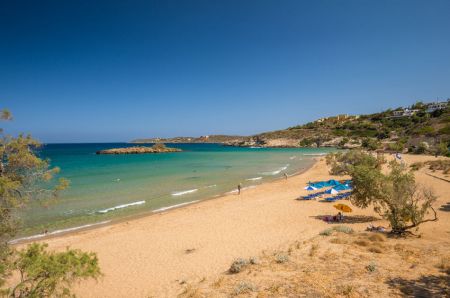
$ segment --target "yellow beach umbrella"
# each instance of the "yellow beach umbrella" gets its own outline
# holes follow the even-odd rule
[[[352,212],[352,211],[351,207],[348,206],[344,204],[338,204],[333,206],[335,207],[335,208],[343,212]]]

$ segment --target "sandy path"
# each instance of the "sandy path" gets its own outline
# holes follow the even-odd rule
[[[180,290],[179,280],[193,281],[205,278],[209,281],[228,268],[233,259],[258,255],[264,250],[270,250],[280,248],[293,241],[311,238],[328,225],[310,216],[336,213],[331,204],[312,201],[296,201],[295,198],[307,192],[302,189],[309,180],[321,180],[333,178],[327,172],[323,158],[306,172],[294,177],[265,184],[253,189],[246,190],[242,195],[232,195],[160,214],[87,231],[46,240],[53,249],[62,249],[67,246],[97,252],[104,277],[96,283],[91,281],[84,282],[74,290],[79,297],[174,297]],[[440,197],[437,207],[449,201],[450,183],[429,176],[419,171],[416,178],[424,184],[434,187]],[[425,226],[423,230],[433,240],[445,239],[450,234],[449,213],[439,211],[441,219],[438,223]],[[370,210],[359,210],[355,208],[355,214],[374,215]],[[405,156],[407,163],[424,158],[419,156]],[[351,225],[355,229],[363,230],[368,223]],[[186,249],[196,249],[187,255]]]

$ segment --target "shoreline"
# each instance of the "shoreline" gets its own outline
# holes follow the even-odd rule
[[[217,200],[209,199],[154,214],[156,216],[143,216],[129,221],[125,220],[93,228],[39,240],[37,242],[47,242],[50,251],[63,251],[68,247],[96,253],[104,276],[97,281],[87,281],[73,287],[73,291],[79,297],[177,297],[186,285],[206,281],[208,285],[220,279],[235,259],[242,258],[258,257],[285,250],[295,242],[304,247],[308,240],[319,237],[320,233],[334,225],[321,220],[325,216],[337,214],[333,204],[316,201],[300,201],[295,199],[308,193],[303,187],[310,181],[345,178],[330,175],[323,156],[309,168],[285,181],[283,177],[244,192],[239,195],[226,195]],[[448,232],[450,228],[450,213],[439,210],[440,206],[448,202],[450,186],[447,182],[428,176],[423,169],[415,174],[417,182],[435,189],[438,199],[434,205],[440,219],[439,221],[421,226],[420,231],[423,235],[419,240],[428,245],[441,245],[448,242]],[[348,201],[343,201],[354,210],[350,215],[368,220],[345,223],[356,232],[363,232],[369,224],[387,226],[387,222],[379,217],[371,208],[361,209],[353,205]],[[430,157],[404,156],[407,163],[411,161],[421,161]],[[326,251],[331,243],[326,241],[323,247]]]
[[[46,234],[38,234],[22,237],[9,241],[10,245],[17,246],[25,245],[37,241],[43,241],[56,238],[80,233],[109,226],[112,226],[126,222],[132,222],[144,218],[163,214],[172,211],[203,203],[209,201],[217,199],[221,199],[228,196],[232,196],[236,195],[237,190],[233,189],[233,190],[201,199],[197,199],[192,201],[164,207],[153,210],[145,211],[130,215],[115,219],[103,220],[104,221],[94,222],[78,226],[55,230]],[[321,155],[313,158],[311,164],[287,176],[290,177],[294,177],[305,173],[313,167],[320,159]],[[280,177],[276,177],[269,181],[263,182],[257,185],[253,185],[242,189],[242,191],[254,189],[263,185],[269,184],[286,179],[282,176]]]

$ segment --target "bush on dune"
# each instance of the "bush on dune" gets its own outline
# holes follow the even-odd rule
[[[418,228],[421,224],[433,221],[437,221],[437,215],[432,205],[435,201],[436,197],[431,189],[421,188],[416,184],[413,172],[404,165],[394,160],[389,163],[387,172],[382,172],[381,165],[384,161],[379,157],[375,157],[367,153],[355,150],[342,153],[334,154],[327,156],[327,162],[331,167],[331,174],[347,174],[352,177],[353,185],[353,193],[350,199],[353,205],[362,208],[373,206],[374,211],[389,221],[392,228],[392,233],[403,234],[414,228]],[[426,218],[428,213],[432,213],[432,218]]]

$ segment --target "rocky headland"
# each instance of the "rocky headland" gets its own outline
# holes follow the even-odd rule
[[[137,154],[158,153],[159,153],[181,152],[183,150],[176,148],[171,148],[167,147],[163,144],[155,144],[155,145],[151,147],[141,146],[136,146],[124,148],[115,148],[97,151],[96,154]]]

